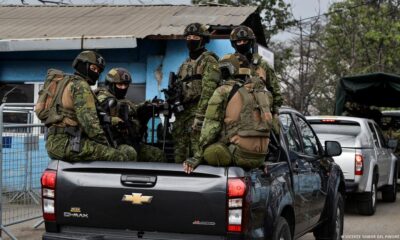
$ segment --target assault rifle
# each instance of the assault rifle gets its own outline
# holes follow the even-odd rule
[[[123,121],[124,122],[118,124],[118,128],[122,131],[128,133],[126,134],[121,134],[124,139],[124,143],[125,143],[134,147],[137,153],[141,150],[140,149],[141,136],[139,132],[135,130],[134,122],[129,118],[129,107],[128,103],[120,102],[118,107],[119,111],[118,115]],[[135,127],[138,128],[138,126]]]
[[[163,151],[165,148],[165,143],[166,139],[167,131],[169,127],[169,120],[171,117],[173,112],[174,113],[179,113],[185,110],[182,102],[183,98],[183,90],[182,83],[178,82],[176,74],[174,72],[170,72],[169,77],[168,88],[162,90],[165,96],[165,101],[163,107],[164,122],[163,127]]]
[[[96,107],[97,112],[99,120],[105,134],[107,140],[110,146],[114,147],[112,148],[118,148],[117,144],[114,139],[113,136],[111,129],[111,124],[110,109],[116,102],[112,100],[108,101],[105,101],[105,103],[101,105],[97,102]]]
[[[173,112],[174,113],[178,113],[184,111],[184,107],[182,102],[183,98],[183,88],[181,83],[177,80],[177,76],[174,72],[170,72],[169,77],[168,88],[162,90],[165,96],[165,100],[169,105],[169,110]]]

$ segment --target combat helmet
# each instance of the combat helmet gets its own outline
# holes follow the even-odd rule
[[[246,26],[240,26],[235,28],[231,31],[230,38],[231,44],[233,48],[234,48],[239,52],[243,54],[244,54],[249,51],[254,44],[256,39],[255,35],[252,29]],[[239,41],[240,40],[247,40],[248,42],[247,44],[241,45],[237,45],[237,41]]]
[[[202,37],[208,41],[210,36],[210,34],[207,26],[199,23],[192,23],[188,25],[187,25],[184,31],[184,36],[193,35],[201,36]]]
[[[103,71],[105,67],[105,61],[103,57],[99,54],[93,51],[84,51],[80,53],[79,53],[77,57],[73,60],[72,66],[76,71],[77,73],[86,79],[89,84],[90,85],[94,85]],[[90,66],[92,65],[96,65],[99,69],[99,71],[93,71]]]
[[[249,40],[254,41],[256,38],[254,33],[252,29],[246,26],[239,26],[235,28],[234,28],[230,34],[230,41],[247,40]]]
[[[125,98],[129,85],[124,88],[120,88],[116,86],[117,84],[121,83],[126,84],[130,84],[132,83],[132,79],[131,75],[127,69],[123,68],[112,68],[107,74],[105,80],[106,85],[111,94],[113,94],[117,99],[121,99]]]
[[[113,83],[125,83],[130,84],[132,83],[132,79],[131,75],[128,70],[127,70],[124,68],[112,68],[107,74],[105,79],[106,83],[106,84]]]
[[[105,61],[103,57],[98,53],[93,51],[87,50],[89,51],[83,51],[80,53],[78,55],[74,60],[72,64],[72,67],[76,69],[77,66],[79,62],[93,64],[97,65],[101,70],[104,70],[105,66]]]

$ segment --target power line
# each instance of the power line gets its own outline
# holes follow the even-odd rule
[[[298,20],[295,19],[296,23],[304,22],[308,21],[312,19],[318,18],[322,16],[324,16],[326,17],[333,14],[342,12],[346,10],[351,10],[364,6],[371,4],[374,1],[368,0],[366,0],[364,3],[352,6],[345,9],[340,9],[333,11],[317,15],[313,16]]]

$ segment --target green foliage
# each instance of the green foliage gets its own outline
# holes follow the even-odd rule
[[[287,104],[305,113],[309,112],[317,114],[333,114],[337,82],[342,76],[374,72],[400,73],[400,2],[392,0],[369,1],[361,0],[345,0],[331,5],[326,21],[318,20],[321,24],[321,31],[312,30],[311,21],[303,22],[297,28],[299,35],[289,46],[294,52],[291,60],[286,60],[281,68],[277,69],[281,77],[285,99]],[[316,34],[308,34],[312,32]]]
[[[327,24],[325,33],[322,41],[326,48],[325,57],[325,63],[328,68],[330,73],[338,77],[346,75],[380,71],[392,73],[398,73],[400,69],[400,11],[399,4],[389,0],[381,1],[369,1],[373,3],[367,4],[362,0],[348,0],[331,5],[330,11],[337,13],[331,15]]]
[[[266,38],[266,42],[269,43],[272,36],[285,29],[290,26],[293,26],[294,22],[291,15],[290,10],[290,4],[286,4],[284,0],[222,0],[218,0],[217,3],[222,4],[233,6],[258,6],[264,27]],[[214,1],[206,0],[192,0],[192,4],[204,4],[209,3]]]

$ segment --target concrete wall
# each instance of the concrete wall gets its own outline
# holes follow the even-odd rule
[[[168,81],[169,73],[172,71],[176,73],[179,67],[182,63],[188,56],[188,52],[186,46],[185,40],[170,40],[166,42],[165,50],[165,54],[161,55],[148,56],[147,67],[146,98],[148,99],[152,98],[156,96],[163,98],[163,94],[161,93],[161,89],[168,87]],[[220,57],[226,54],[233,52],[234,50],[231,46],[229,40],[212,40],[207,46],[207,50],[213,51]],[[162,78],[161,82],[158,82],[155,77],[156,70],[161,71]]]
[[[138,47],[134,49],[108,49],[99,51],[104,57],[106,61],[106,68],[101,77],[99,83],[104,82],[105,73],[113,67],[123,67],[129,70],[132,74],[134,84],[146,84],[145,91],[145,95],[146,99],[150,99],[156,96],[162,98],[161,89],[166,88],[168,84],[168,78],[170,70],[176,72],[181,64],[188,56],[185,41],[181,40],[138,40]],[[64,51],[41,51],[19,52],[0,52],[0,82],[11,83],[36,82],[42,82],[49,68],[54,68],[62,70],[69,73],[73,72],[71,65],[72,61],[79,52],[75,50],[66,50]],[[232,52],[229,40],[213,40],[207,46],[208,49],[215,52],[220,56]]]
[[[26,82],[43,82],[48,68],[54,68],[62,70],[69,73],[73,72],[71,65],[73,60],[80,51],[71,50],[67,51],[54,51],[24,52],[0,53],[0,81],[17,83]],[[106,72],[113,67],[119,66],[124,67],[133,72],[134,72],[137,77],[137,83],[145,83],[145,66],[146,68],[145,56],[141,56],[137,49],[117,49],[115,50],[102,50],[98,52],[103,55],[106,60]],[[105,78],[103,72],[101,79]]]

